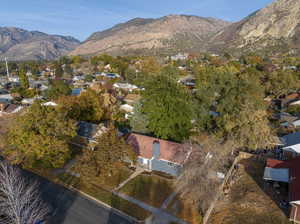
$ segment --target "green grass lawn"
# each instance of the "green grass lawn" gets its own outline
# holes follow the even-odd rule
[[[124,186],[121,190],[121,192],[127,195],[144,202],[155,207],[161,207],[162,204],[167,197],[172,194],[173,190],[172,184],[172,180],[171,180],[161,177],[154,175],[139,175],[139,176],[132,180]]]
[[[136,205],[114,195],[110,192],[105,189],[100,187],[93,184],[87,186],[80,183],[79,178],[72,176],[69,174],[62,174],[58,176],[58,181],[63,184],[69,186],[71,186],[107,204],[114,208],[119,210],[129,215],[138,219],[139,220],[144,220],[151,215],[151,213]]]

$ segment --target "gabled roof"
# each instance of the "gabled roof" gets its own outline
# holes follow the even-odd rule
[[[10,113],[16,113],[20,111],[23,107],[18,105],[12,104],[2,104],[3,106],[3,111],[1,112],[9,114]]]
[[[297,132],[281,137],[281,140],[284,145],[285,148],[290,147],[295,145],[300,144],[300,132]]]
[[[186,147],[182,144],[177,143],[160,139],[143,135],[133,133],[132,132],[127,139],[127,143],[133,146],[134,149],[138,156],[145,158],[150,159],[153,157],[153,143],[155,142],[159,142],[160,144],[160,155],[158,159],[167,161],[179,164],[184,164],[188,158],[191,153],[191,149],[187,147]]]
[[[81,122],[78,122],[78,128],[77,132],[78,136],[80,136],[89,139],[94,139],[98,137],[106,131],[107,131],[107,128],[103,125],[99,125],[83,121],[79,121]]]

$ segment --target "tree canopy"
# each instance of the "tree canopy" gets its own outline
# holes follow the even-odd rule
[[[75,171],[81,174],[81,181],[84,181],[84,183],[90,183],[97,178],[104,178],[108,176],[112,175],[116,172],[117,164],[124,163],[127,161],[136,161],[136,155],[130,145],[129,145],[121,138],[117,137],[117,130],[111,127],[108,131],[101,135],[97,140],[96,147],[92,150],[85,150],[78,160]]]
[[[48,168],[57,168],[62,166],[71,155],[71,150],[68,144],[72,138],[76,135],[76,124],[71,120],[67,119],[63,113],[59,113],[54,107],[41,106],[38,101],[29,108],[27,112],[17,117],[14,126],[13,124],[8,133],[7,140],[10,146],[4,151],[11,159],[12,157],[14,163],[23,165],[29,167],[33,167],[40,166]]]
[[[177,141],[181,141],[189,137],[190,131],[192,124],[193,114],[191,97],[183,87],[170,77],[170,74],[165,72],[155,76],[145,83],[145,90],[142,94],[142,112],[146,114],[149,122],[148,127],[151,132],[158,137],[165,139],[171,139]]]

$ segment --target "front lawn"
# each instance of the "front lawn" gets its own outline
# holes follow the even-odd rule
[[[154,175],[139,175],[124,186],[120,191],[125,194],[153,206],[158,208],[161,207],[162,203],[172,194],[173,190],[173,181],[165,178]]]
[[[128,201],[118,197],[113,194],[105,189],[98,186],[92,184],[88,185],[81,184],[79,180],[79,178],[72,176],[69,174],[60,174],[57,181],[67,186],[71,186],[107,204],[112,207],[140,220],[144,220],[151,215],[151,213],[136,205]]]
[[[186,201],[181,199],[180,197],[175,197],[171,203],[169,205],[167,209],[168,212],[174,215],[179,218],[184,220],[192,224],[198,224],[202,223],[202,218],[198,211],[197,212],[197,208]]]
[[[113,190],[115,188],[121,183],[127,179],[129,178],[129,176],[134,172],[128,168],[124,166],[120,165],[116,170],[117,170],[114,175],[109,176],[111,177],[102,178],[95,183],[95,185],[102,187],[109,190]]]

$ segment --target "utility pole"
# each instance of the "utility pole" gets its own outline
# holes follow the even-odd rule
[[[8,80],[10,77],[8,66],[7,58],[5,56],[6,67],[7,75]]]

